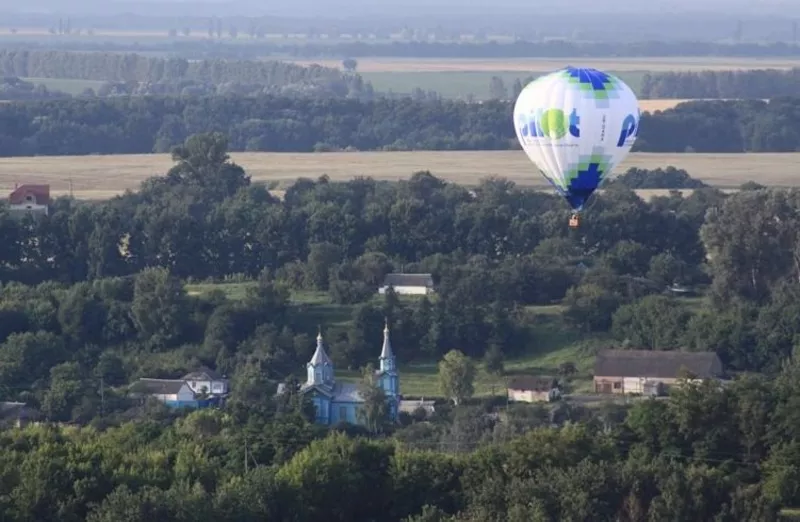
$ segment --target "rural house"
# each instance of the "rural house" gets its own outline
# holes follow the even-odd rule
[[[39,184],[25,184],[16,188],[9,196],[9,209],[13,214],[20,215],[31,213],[35,215],[48,215],[50,200],[50,186]]]
[[[229,381],[217,373],[207,369],[202,369],[185,375],[180,379],[165,379],[141,378],[129,388],[132,396],[141,398],[152,397],[172,407],[191,407],[202,408],[220,404],[225,398],[229,390]]]
[[[551,377],[523,376],[519,376],[511,379],[507,386],[507,392],[509,400],[515,402],[551,402],[559,399],[561,395],[557,380]]]
[[[28,407],[24,402],[0,402],[0,428],[7,427],[14,427],[21,428],[31,423],[39,420],[41,416],[40,412]]]
[[[724,376],[722,363],[715,353],[706,352],[653,351],[645,350],[604,350],[597,355],[594,368],[594,387],[596,393],[615,394],[633,394],[660,395],[677,382],[683,370],[696,379],[720,379]]]
[[[385,294],[388,288],[392,287],[397,294],[406,295],[426,295],[432,293],[434,285],[432,274],[416,274],[392,273],[385,276],[383,284],[379,289],[379,294]]]

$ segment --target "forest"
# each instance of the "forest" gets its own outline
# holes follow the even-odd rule
[[[58,51],[34,51],[26,49],[19,50],[0,49],[0,76],[44,78],[65,78],[102,81],[111,83],[132,84],[123,94],[229,94],[244,95],[267,94],[300,94],[325,97],[371,96],[371,88],[360,76],[344,73],[336,69],[318,66],[305,67],[282,61],[191,60],[183,58],[159,58],[130,53],[82,53]]]
[[[731,196],[697,183],[684,170],[629,171],[588,207],[582,228],[570,234],[562,200],[491,177],[470,191],[423,171],[400,183],[300,179],[278,199],[229,159],[224,134],[195,134],[173,150],[174,168],[105,203],[58,198],[47,217],[17,216],[0,206],[0,365],[0,400],[24,401],[42,411],[46,423],[0,432],[0,519],[8,521],[313,521],[321,519],[423,522],[632,521],[777,521],[781,507],[800,505],[797,398],[800,394],[800,356],[794,351],[800,328],[798,271],[800,191],[767,189],[751,182]],[[320,427],[311,423],[310,405],[294,390],[314,347],[313,336],[322,318],[297,296],[326,294],[331,307],[350,305],[347,325],[324,324],[332,358],[339,367],[360,368],[375,358],[385,318],[392,324],[393,343],[402,362],[437,360],[455,348],[474,360],[508,359],[537,347],[543,329],[573,330],[623,348],[717,352],[734,378],[728,386],[687,382],[665,398],[589,407],[567,402],[551,405],[507,405],[505,400],[475,398],[458,407],[442,401],[432,415],[402,415],[398,425]],[[231,376],[234,391],[222,410],[178,411],[128,398],[126,385],[140,376],[174,378],[203,364]],[[434,274],[438,294],[413,300],[374,293],[384,274],[400,268]],[[189,293],[186,282],[251,281],[238,298],[220,291]],[[630,188],[652,186],[696,187],[686,198],[676,192],[644,202]],[[698,302],[663,293],[672,283],[695,287],[706,296]],[[530,306],[562,304],[559,317],[529,313]],[[280,382],[289,384],[290,394],[274,395]]]
[[[271,96],[248,97],[232,96],[183,97],[141,97],[79,98],[0,104],[0,156],[69,155],[166,152],[195,133],[218,131],[227,134],[231,151],[305,152],[343,150],[501,150],[519,148],[512,126],[512,102],[494,101],[477,104],[454,101],[379,98],[371,101],[328,98],[321,99]],[[794,130],[800,126],[800,98],[778,98],[767,101],[695,101],[683,103],[672,109],[643,114],[634,152],[727,152],[793,152],[800,148],[800,136]]]
[[[245,96],[276,95],[327,98],[352,98],[371,101],[375,96],[388,97],[408,96],[402,93],[376,92],[371,84],[356,73],[358,62],[350,55],[343,55],[342,62],[350,65],[345,71],[317,65],[306,67],[279,60],[266,61],[259,55],[250,60],[235,59],[231,56],[209,58],[205,50],[194,58],[182,57],[161,58],[138,53],[49,51],[22,48],[0,50],[0,75],[5,77],[0,95],[5,100],[65,97],[63,93],[50,93],[46,90],[29,88],[21,78],[90,80],[104,83],[100,88],[87,88],[82,97],[144,95],[196,96],[225,95]],[[756,70],[681,72],[644,72],[641,77],[641,85],[631,85],[641,99],[768,99],[795,95],[800,89],[800,69],[760,69]],[[515,98],[524,85],[537,76],[520,74],[513,87],[497,98]],[[561,56],[558,52],[542,55],[551,58]]]

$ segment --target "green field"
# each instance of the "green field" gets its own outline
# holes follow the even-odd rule
[[[79,95],[88,88],[96,90],[106,82],[94,80],[71,79],[61,78],[41,78],[30,77],[21,79],[38,85],[42,85],[52,91],[59,91],[74,95]]]
[[[587,392],[591,383],[591,368],[596,350],[606,346],[609,342],[601,336],[585,337],[564,328],[559,319],[561,308],[556,306],[528,307],[529,313],[537,314],[550,320],[543,320],[534,332],[534,346],[530,347],[527,354],[505,362],[505,376],[489,375],[480,367],[475,384],[475,395],[481,397],[504,394],[507,380],[515,375],[526,374],[556,376],[560,363],[575,362],[579,373],[573,378],[571,391]],[[349,325],[354,306],[333,305],[325,292],[295,292],[291,298],[291,302],[303,316],[306,324],[320,324],[324,327],[345,328]],[[402,364],[402,346],[395,346],[400,359],[401,387],[404,396],[432,398],[440,397],[436,362],[419,362]],[[189,295],[200,295],[215,291],[221,291],[232,300],[244,298],[247,287],[253,284],[249,282],[205,284],[189,284],[186,288]],[[344,382],[357,382],[360,378],[360,372],[337,369],[336,376]],[[415,299],[415,297],[407,297],[402,299]]]
[[[370,81],[377,92],[387,92],[391,91],[398,94],[410,94],[416,87],[426,91],[434,91],[446,98],[465,98],[471,95],[478,100],[490,98],[490,83],[493,76],[501,77],[510,95],[511,88],[515,80],[523,81],[530,76],[543,74],[538,72],[474,70],[476,71],[367,71],[359,73],[365,80]],[[626,82],[638,94],[644,74],[648,71],[613,72]]]

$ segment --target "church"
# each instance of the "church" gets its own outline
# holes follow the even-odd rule
[[[360,394],[356,383],[336,382],[333,365],[325,350],[321,331],[317,337],[316,349],[311,359],[307,364],[307,380],[301,387],[300,391],[310,397],[316,409],[316,422],[325,425],[333,425],[343,422],[354,424],[362,424],[357,411],[364,401]],[[376,384],[383,389],[388,401],[389,418],[393,421],[397,420],[400,400],[399,385],[399,377],[389,335],[388,322],[384,329],[384,338],[379,360],[379,368],[376,372]]]

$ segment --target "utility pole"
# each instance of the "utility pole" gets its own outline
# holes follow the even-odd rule
[[[247,474],[249,470],[249,466],[248,449],[247,435],[245,433],[244,446],[244,464],[245,474]]]

